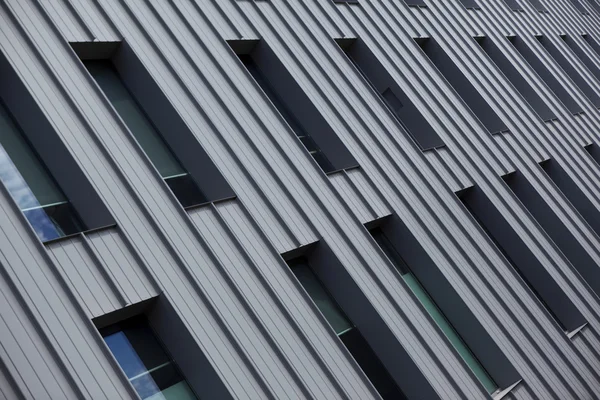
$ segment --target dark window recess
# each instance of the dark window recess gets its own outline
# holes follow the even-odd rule
[[[517,273],[524,283],[561,327],[564,331],[569,332],[581,327],[586,322],[584,317],[550,275],[545,268],[483,192],[477,187],[473,187],[460,192],[459,197],[467,209]]]
[[[579,11],[584,14],[589,14],[589,13],[579,0],[570,0],[570,1],[575,8]],[[593,1],[595,0],[591,0],[589,1]]]
[[[567,228],[544,199],[521,173],[518,171],[502,177],[515,194],[557,246],[594,291],[600,295],[600,268],[580,243]]]
[[[476,41],[505,76],[510,81],[513,86],[531,106],[542,120],[546,121],[557,118],[556,116],[537,92],[528,82],[515,67],[511,61],[503,54],[501,49],[489,38],[485,37],[475,37]]]
[[[415,39],[421,48],[462,99],[487,129],[492,134],[508,130],[507,126],[503,122],[492,108],[483,98],[478,91],[465,76],[436,41],[430,37],[425,39]]]
[[[351,354],[383,399],[396,400],[407,399],[405,397],[360,332],[343,312],[330,294],[314,273],[305,257],[300,257],[287,262],[294,274]]]
[[[169,187],[174,188],[173,192],[183,207],[205,203],[207,200],[193,181],[188,172],[182,165],[156,128],[124,84],[110,61],[86,61],[85,65],[123,120],[142,148]]]
[[[596,78],[600,81],[600,70],[592,60],[583,50],[579,44],[571,37],[567,35],[560,35],[563,40],[571,50],[581,61]]]
[[[360,2],[357,0],[333,0],[334,3],[346,3],[353,4],[357,4]]]
[[[404,1],[407,5],[408,6],[413,6],[426,7],[426,4],[424,0],[404,0]]]
[[[523,8],[519,3],[517,0],[504,0],[504,1],[509,8],[514,11],[522,11],[523,9]]]
[[[113,42],[77,42],[70,45],[81,59],[152,163],[183,206],[188,207],[225,199],[235,197],[235,194],[203,148],[196,136],[181,117],[171,102],[147,70],[138,56],[127,43]]]
[[[562,85],[550,70],[546,67],[542,61],[531,49],[522,38],[515,36],[511,36],[507,38],[514,47],[521,55],[538,75],[554,93],[559,100],[565,105],[570,112],[574,114],[579,113],[583,110],[581,107]]]
[[[229,44],[266,95],[298,137],[302,143],[324,172],[328,173],[358,166],[357,162],[322,115],[285,67],[264,41],[241,41],[230,41]]]
[[[542,168],[564,195],[577,210],[593,230],[600,236],[600,212],[583,192],[557,161],[550,159],[539,164]]]
[[[362,76],[368,82],[404,128],[422,150],[440,147],[444,145],[442,140],[416,107],[399,86],[363,41],[358,39],[349,41],[341,39],[337,42]]]
[[[559,48],[549,38],[542,36],[536,36],[536,38],[540,43],[565,72],[568,77],[572,80],[596,107],[600,107],[600,98],[595,89],[591,87],[582,75],[578,72],[567,58],[563,54]]]
[[[587,34],[583,34],[582,37],[583,38],[585,42],[587,42],[590,47],[599,58],[600,56],[600,45],[597,41]],[[598,78],[600,81],[600,76],[596,75],[598,68],[593,62],[592,64],[594,69],[590,68],[590,69]],[[600,13],[600,9],[599,7],[599,11]]]
[[[99,330],[105,342],[128,379],[142,400],[159,398],[192,400],[197,398],[181,374],[175,362],[167,353],[149,325],[145,317],[138,316]]]
[[[588,0],[588,4],[592,6],[596,11],[596,12],[600,13],[600,3],[598,3],[598,0]]]
[[[411,270],[380,227],[376,227],[369,231],[379,246],[388,258],[397,269],[407,285],[412,291],[421,304],[445,335],[458,353],[475,375],[480,382],[490,394],[495,392],[499,387],[463,339],[428,293],[414,273]]]
[[[65,195],[22,133],[6,107],[0,102],[0,179],[23,213],[38,236],[40,240],[44,242],[85,230],[84,226],[71,204]]]
[[[481,9],[481,7],[477,4],[476,0],[460,0],[463,6],[467,9]]]
[[[536,10],[540,12],[548,12],[547,8],[542,4],[541,0],[529,0],[529,1]]]

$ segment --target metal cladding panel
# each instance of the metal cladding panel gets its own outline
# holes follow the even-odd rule
[[[0,0],[0,53],[17,74],[116,221],[116,225],[41,244],[4,186],[0,185],[0,399],[124,399],[136,396],[91,320],[163,295],[191,338],[233,398],[370,399],[379,396],[279,255],[322,240],[369,302],[363,309],[375,312],[441,399],[484,399],[490,397],[363,226],[395,213],[522,379],[505,399],[600,399],[600,299],[500,177],[519,170],[594,263],[600,269],[600,238],[538,164],[551,158],[600,211],[600,167],[583,147],[600,141],[600,112],[535,38],[539,34],[553,43],[585,84],[600,92],[600,84],[591,68],[600,68],[600,56],[581,35],[600,40],[600,10],[588,0],[580,1],[587,15],[565,0],[541,0],[547,12],[540,12],[528,1],[520,1],[523,11],[512,11],[503,0],[475,0],[480,9],[465,9],[458,0],[424,0],[426,7],[409,7],[402,1],[361,0],[347,5],[327,0],[176,0]],[[125,40],[236,194],[236,198],[184,210],[70,46],[68,42],[112,42]],[[360,166],[325,175],[225,41],[243,39],[265,41]],[[482,191],[586,319],[587,325],[572,335],[565,334],[464,207],[454,192],[474,186]],[[361,39],[444,142],[446,146],[422,152],[341,50],[336,41]],[[432,37],[509,130],[491,136],[419,47],[414,38]],[[492,41],[557,118],[545,123],[473,38],[483,36]],[[584,112],[573,116],[505,37],[518,35]],[[584,64],[559,36],[567,34],[592,61]]]

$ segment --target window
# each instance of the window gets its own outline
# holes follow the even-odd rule
[[[0,101],[0,178],[42,242],[80,232],[85,230],[82,222],[69,201],[47,170],[45,166],[21,132],[6,107]]]
[[[459,197],[474,219],[495,245],[516,273],[565,332],[575,331],[586,323],[585,318],[566,295],[525,243],[521,239],[486,195],[477,187],[471,187],[459,193]]]
[[[540,12],[548,12],[548,11],[545,6],[541,3],[541,0],[529,0],[533,7]]]
[[[481,8],[477,3],[475,0],[460,0],[463,6],[467,9],[481,9]]]
[[[293,273],[351,354],[383,399],[396,400],[407,399],[400,390],[383,365],[359,331],[343,312],[315,274],[305,257],[299,257],[287,262]]]
[[[99,330],[106,344],[128,379],[142,400],[193,400],[197,398],[183,377],[174,361],[167,353],[150,327],[146,318],[142,316],[138,316]]]
[[[101,61],[86,61],[85,65],[123,120],[127,126],[183,207],[187,207],[207,202],[206,198],[196,184],[191,176],[178,160],[142,109],[120,79],[119,75],[109,60]]]
[[[592,87],[588,83],[582,75],[575,69],[570,61],[566,58],[558,47],[549,38],[542,36],[536,36],[536,38],[557,63],[580,89],[590,100],[596,107],[600,107],[600,97]]]
[[[600,294],[600,269],[593,259],[559,218],[553,210],[544,199],[522,174],[518,171],[502,177],[506,183],[565,256],[586,281],[591,288],[598,294]]]
[[[497,390],[498,386],[491,377],[473,353],[424,288],[400,255],[396,250],[381,228],[377,227],[370,230],[371,234],[384,253],[396,268],[417,298],[443,332],[454,347],[485,388],[491,394]]]
[[[514,11],[522,11],[523,9],[521,5],[516,1],[518,0],[504,0],[504,1],[509,8]]]
[[[248,71],[265,94],[297,136],[306,149],[325,173],[356,167],[357,162],[310,99],[275,54],[264,41],[229,41],[230,45]],[[239,42],[252,42],[251,45]]]
[[[600,213],[591,201],[587,197],[569,175],[556,160],[550,159],[539,164],[547,175],[560,190],[563,194],[577,210],[590,227],[600,236]]]
[[[407,5],[409,6],[413,6],[426,7],[426,2],[425,4],[424,0],[404,0]]]
[[[475,37],[476,41],[511,83],[516,91],[518,91],[534,110],[542,120],[546,121],[551,120],[556,118],[556,116],[537,92],[521,74],[517,68],[513,64],[503,53],[501,49],[489,38],[485,37]]]
[[[454,63],[441,46],[432,38],[415,39],[424,52],[463,100],[487,129],[491,133],[496,133],[508,130],[507,126],[503,122],[492,108],[483,98],[479,92]]]
[[[598,80],[600,80],[600,70],[592,60],[583,50],[579,44],[570,36],[566,35],[560,35],[563,40],[572,51]]]
[[[358,39],[341,39],[337,42],[360,74],[370,85],[397,120],[422,150],[444,146],[443,141],[400,87],[394,80],[377,58],[363,41]]]
[[[579,0],[570,0],[574,7],[583,14],[589,14],[589,13],[581,3]]]
[[[569,111],[574,114],[579,113],[583,110],[581,107],[562,85],[551,71],[546,67],[542,61],[525,42],[522,38],[516,36],[512,36],[507,38],[513,46],[527,62],[530,66],[554,93],[559,100],[562,101]]]

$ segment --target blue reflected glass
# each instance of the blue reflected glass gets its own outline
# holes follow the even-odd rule
[[[146,368],[129,341],[122,331],[105,337],[104,340],[128,378],[132,378],[147,371]]]

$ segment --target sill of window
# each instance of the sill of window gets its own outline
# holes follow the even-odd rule
[[[566,336],[567,335],[569,339],[572,339],[585,328],[588,324],[588,322],[586,322],[579,327],[569,332],[566,332]]]
[[[115,224],[112,224],[90,229],[75,233],[63,236],[46,241],[43,242],[44,245],[47,245],[51,244],[65,240],[68,240],[79,236],[82,235],[93,233],[98,231],[107,230],[109,229],[117,226],[116,222]]]
[[[516,382],[505,389],[504,390],[500,390],[496,392],[491,395],[493,400],[499,400],[505,397],[506,396],[524,380],[521,379]]]
[[[234,200],[238,197],[234,195],[234,196],[227,197],[220,199],[210,201],[185,207],[184,208],[185,211],[188,212],[195,209],[204,207],[209,205],[223,202],[231,200]]]
[[[360,165],[355,165],[353,166],[347,167],[331,171],[324,173],[328,176],[334,175],[336,174],[344,171],[348,171],[360,168]]]

